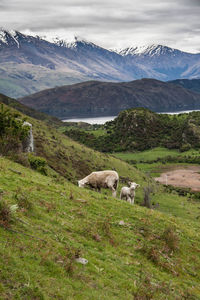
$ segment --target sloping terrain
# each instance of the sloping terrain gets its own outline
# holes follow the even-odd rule
[[[120,112],[118,116],[114,120],[98,127],[98,131],[93,125],[93,128],[76,127],[72,124],[68,128],[66,125],[65,134],[68,136],[94,149],[105,152],[138,151],[142,151],[146,149],[151,149],[160,146],[170,149],[178,149],[181,151],[186,151],[191,148],[199,149],[200,145],[200,112],[193,112],[174,115],[164,114],[158,114],[143,108],[134,108]]]
[[[7,31],[2,29],[0,32],[0,92],[8,96],[16,98],[22,97],[44,89],[91,80],[110,81],[120,82],[144,78],[155,78],[159,80],[172,80],[178,78],[200,78],[200,54],[196,54],[186,53],[182,51],[159,45],[153,45],[149,47],[140,49],[133,47],[120,51],[108,50],[92,43],[78,38],[72,43],[57,39],[52,42],[47,41],[43,38],[26,35],[17,31]]]
[[[135,179],[141,178],[143,175],[133,167],[119,160],[86,147],[72,140],[61,133],[53,127],[57,127],[57,118],[55,124],[52,118],[50,126],[48,118],[45,122],[32,118],[20,113],[11,107],[12,105],[12,99],[10,99],[11,102],[11,106],[4,105],[10,109],[14,115],[17,113],[19,119],[20,115],[23,120],[24,116],[28,122],[32,124],[33,128],[34,144],[34,154],[44,158],[47,160],[48,167],[76,184],[78,179],[84,177],[95,170],[114,169],[118,171],[121,175],[121,177],[130,179],[134,176]],[[13,155],[11,152],[11,158],[21,162],[26,165],[26,155],[14,153]],[[25,106],[23,110],[27,110]]]
[[[62,124],[62,122],[58,119],[56,118],[40,112],[22,104],[18,101],[2,94],[0,94],[0,103],[2,103],[17,110],[26,115],[33,118],[44,121],[52,125],[53,126],[61,126]]]
[[[153,45],[137,47],[128,47],[117,52],[125,58],[131,64],[134,60],[134,62],[145,66],[149,68],[156,73],[159,73],[160,77],[159,79],[166,80],[173,80],[179,78],[186,78],[190,79],[194,78],[200,78],[200,54],[198,53],[194,54],[181,51],[180,50],[161,45]]]
[[[200,79],[176,79],[178,80],[170,81],[170,83],[174,84],[179,85],[185,88],[195,92],[200,93]]]
[[[30,107],[46,113],[60,118],[85,116],[103,116],[116,115],[121,111],[129,108],[138,107],[144,107],[156,111],[176,111],[190,109],[196,109],[200,108],[200,95],[196,93],[183,88],[183,87],[153,79],[143,79],[129,82],[116,83],[92,81],[66,86],[59,87],[52,89],[48,89],[23,98],[19,99],[20,102]]]
[[[199,285],[200,271],[199,240],[198,203],[188,202],[186,198],[170,195],[157,196],[162,212],[148,210],[137,205],[131,206],[127,203],[102,194],[79,188],[62,179],[58,180],[45,176],[0,157],[0,179],[1,201],[8,210],[11,205],[12,211],[6,218],[2,212],[2,204],[0,210],[0,252],[1,256],[0,265],[0,287],[1,299],[120,299],[199,299],[200,294]],[[82,265],[75,260],[80,257],[88,260],[88,264]]]
[[[27,121],[32,123],[35,142],[35,154],[46,158],[48,166],[46,176],[1,156],[0,163],[0,293],[1,299],[31,299],[142,299],[199,299],[200,290],[199,219],[199,203],[185,197],[180,197],[174,193],[168,194],[158,185],[145,175],[125,162],[92,150],[73,141],[61,134],[54,128],[39,120],[27,117]],[[130,204],[110,196],[110,191],[104,191],[100,194],[89,189],[82,189],[77,187],[76,180],[96,169],[116,169],[120,176],[120,187],[130,179],[135,181],[141,185],[136,193],[136,205],[131,206]],[[153,186],[152,201],[157,204],[158,210],[151,210],[137,205],[143,201],[143,192],[142,188],[149,185]],[[25,164],[26,153],[20,155],[10,154],[10,159],[15,159]],[[89,262],[84,265],[78,262],[82,257]],[[17,110],[10,108],[15,115]]]

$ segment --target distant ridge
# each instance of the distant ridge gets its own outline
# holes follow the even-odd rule
[[[195,79],[200,78],[200,54],[194,54],[188,53],[162,45],[155,45],[139,47],[133,46],[119,51],[106,49],[86,40],[76,37],[73,42],[57,37],[50,39],[43,37],[27,35],[17,31],[9,31],[2,29],[0,31],[0,92],[14,98],[22,97],[42,90],[59,86],[92,80],[118,82],[122,82],[145,78],[153,78],[164,81],[174,80],[178,78]]]
[[[195,92],[200,93],[200,79],[191,79],[193,80],[185,79],[179,79],[172,81],[168,81],[173,84],[179,85],[185,88]]]
[[[60,118],[73,117],[103,116],[116,115],[121,111],[129,108],[138,107],[144,107],[157,112],[175,111],[195,109],[200,109],[200,94],[186,89],[180,86],[152,79],[143,79],[129,82],[118,83],[91,81],[65,86],[45,90],[23,98],[19,99],[20,102],[35,109]]]

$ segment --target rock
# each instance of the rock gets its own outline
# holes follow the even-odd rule
[[[126,223],[122,220],[120,220],[119,223],[120,226],[124,226],[125,224]]]
[[[75,261],[81,264],[86,265],[88,262],[88,260],[84,258],[79,257],[79,258],[74,259],[77,260]]]
[[[77,202],[83,203],[87,203],[87,201],[83,199],[76,199]]]
[[[98,242],[102,241],[101,240],[101,236],[98,234],[94,234],[93,237],[93,239],[97,241]]]

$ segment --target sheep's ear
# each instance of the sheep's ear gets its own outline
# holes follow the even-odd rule
[[[137,184],[138,189],[140,186],[140,184]]]
[[[130,186],[131,184],[131,182],[129,180],[127,184]]]

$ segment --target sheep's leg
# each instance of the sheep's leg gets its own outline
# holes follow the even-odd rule
[[[98,185],[97,187],[97,191],[100,193],[101,193],[101,189]]]
[[[112,189],[112,196],[115,197],[116,197],[116,193],[117,194],[115,189],[113,187]]]
[[[132,204],[131,199],[128,195],[127,199],[127,203],[128,201],[131,205]]]
[[[131,200],[131,203],[133,206],[134,202],[134,196]]]

